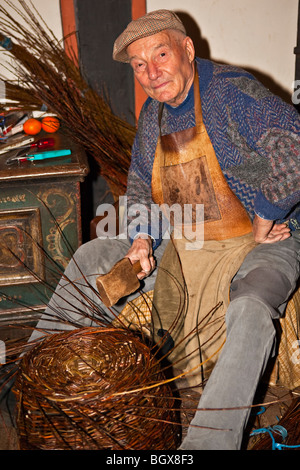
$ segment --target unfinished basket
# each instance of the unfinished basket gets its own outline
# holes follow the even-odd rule
[[[125,329],[109,328],[83,328],[49,336],[25,355],[22,359],[14,389],[18,409],[17,424],[21,449],[64,449],[107,449],[164,450],[177,448],[180,428],[177,424],[172,391],[161,371],[159,362],[151,355],[150,350],[137,336]]]

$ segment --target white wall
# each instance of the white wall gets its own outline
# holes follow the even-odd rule
[[[59,40],[62,38],[62,30],[60,10],[60,0],[32,0],[33,4],[47,25],[53,32],[56,38]],[[6,79],[7,78],[12,78],[12,76],[4,69],[3,65],[7,60],[7,54],[4,49],[0,47],[0,75],[4,75]],[[10,12],[14,11],[7,6],[3,0],[0,0],[2,6],[8,11]],[[22,11],[18,0],[10,0],[18,9]],[[22,21],[18,15],[14,12],[12,13],[18,22],[22,23]]]
[[[261,80],[274,91],[288,99],[292,92],[295,72],[295,56],[293,51],[296,44],[298,8],[298,0],[147,0],[147,11],[165,8],[182,12],[190,16],[195,22],[201,33],[202,44],[206,41],[207,47],[204,52],[213,60],[241,66],[251,70]],[[58,39],[62,39],[62,31],[59,4],[59,0],[32,0],[34,4],[48,25]],[[8,75],[1,66],[4,60],[3,49],[0,49],[0,74]],[[18,5],[18,0],[11,0],[14,4]]]
[[[189,14],[195,21],[200,30],[202,39],[207,41],[211,60],[237,65],[249,69],[268,85],[272,82],[273,91],[282,91],[290,96],[293,90],[293,82],[295,78],[295,60],[294,49],[296,45],[298,8],[298,0],[151,0],[147,0],[147,11],[164,8]]]

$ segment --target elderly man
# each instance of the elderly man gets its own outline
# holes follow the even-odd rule
[[[127,239],[93,240],[79,249],[67,268],[66,277],[77,280],[84,273],[93,285],[96,272],[106,272],[121,256],[127,256],[133,262],[140,260],[142,270],[139,276],[145,283],[145,290],[160,288],[164,278],[156,275],[161,258],[175,257],[173,247],[192,293],[188,315],[193,326],[199,310],[211,308],[220,296],[226,306],[226,342],[207,382],[191,427],[181,445],[181,449],[239,449],[258,383],[274,349],[275,339],[274,319],[280,318],[299,278],[300,219],[299,204],[299,117],[294,108],[269,92],[250,74],[237,68],[196,58],[193,43],[179,18],[172,11],[158,10],[132,22],[115,42],[113,56],[115,60],[130,64],[137,79],[149,97],[143,106],[132,151],[132,161],[128,179],[127,205],[143,204],[151,214],[153,204],[205,206],[202,221],[193,218],[190,222],[198,240],[187,239],[183,226],[183,236],[168,241],[151,223],[151,217],[139,218],[139,229]],[[73,315],[75,308],[66,288],[62,290],[62,280],[45,313],[61,308]],[[175,315],[177,307],[171,297],[170,304]],[[200,246],[197,230],[204,234]],[[210,308],[208,299],[203,305],[202,298],[212,297]],[[135,218],[130,215],[128,226]],[[77,309],[82,314],[83,306]]]

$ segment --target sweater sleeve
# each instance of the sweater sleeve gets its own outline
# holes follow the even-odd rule
[[[152,170],[158,133],[158,128],[155,126],[153,117],[158,115],[149,106],[151,100],[147,100],[140,114],[138,125],[138,131],[133,146],[131,163],[128,176],[128,180],[126,196],[127,198],[127,229],[129,238],[132,242],[139,233],[148,234],[153,240],[153,248],[155,249],[160,244],[162,237],[161,217],[157,215],[152,198],[151,182],[152,180]]]
[[[150,234],[151,230],[149,225],[149,221],[151,209],[151,187],[147,181],[145,173],[142,172],[140,166],[141,157],[138,143],[138,139],[136,139],[133,146],[132,153],[132,160],[128,176],[128,182],[126,195],[127,199],[127,228],[129,237],[132,242],[139,233]]]
[[[235,126],[235,143],[239,148],[239,152],[244,160],[237,171],[233,169],[232,173],[237,175],[250,186],[257,188],[254,200],[254,210],[256,214],[263,218],[271,220],[284,220],[299,203],[300,197],[300,179],[299,175],[300,151],[300,117],[295,108],[270,92],[251,75],[246,75],[242,77],[229,79],[230,84],[228,113],[230,114],[231,125]]]
[[[261,182],[260,189],[257,195],[254,205],[255,211],[260,217],[273,220],[280,220],[284,219],[288,216],[292,209],[296,207],[300,200],[300,176],[299,172],[300,164],[300,147],[299,134],[286,129],[280,129],[273,127],[262,136],[258,143],[259,150],[269,161],[270,173],[264,176]]]

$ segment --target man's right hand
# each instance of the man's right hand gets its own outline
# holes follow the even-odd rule
[[[258,243],[273,243],[284,240],[290,237],[290,230],[285,223],[279,224],[274,224],[274,221],[260,218],[258,215],[255,215],[253,223],[253,230],[254,240]]]
[[[142,271],[136,276],[141,280],[150,275],[155,268],[155,261],[153,255],[152,240],[149,236],[145,235],[141,235],[134,240],[130,249],[125,257],[129,258],[132,264],[133,264],[139,260],[141,265]]]

